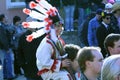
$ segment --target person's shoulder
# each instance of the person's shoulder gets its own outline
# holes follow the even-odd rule
[[[97,21],[95,17],[91,19],[90,19],[89,23],[93,24],[94,23]]]

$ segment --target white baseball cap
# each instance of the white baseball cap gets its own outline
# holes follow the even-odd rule
[[[106,9],[112,8],[114,6],[110,3],[107,3],[105,6]]]

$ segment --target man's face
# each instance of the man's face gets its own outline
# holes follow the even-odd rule
[[[56,35],[59,36],[63,30],[63,25],[61,24],[57,25],[55,25]]]
[[[110,16],[106,16],[103,20],[103,22],[107,23],[105,24],[110,24],[111,19]]]
[[[100,14],[96,14],[97,19],[100,20],[101,19],[101,15]]]
[[[93,50],[92,53],[94,57],[93,61],[90,62],[90,67],[93,73],[97,75],[98,74],[101,72],[101,68],[103,63],[103,58],[102,53],[96,50]]]
[[[111,50],[109,51],[111,55],[120,54],[120,40],[119,40],[115,42],[114,43],[114,47],[112,47],[108,50]]]

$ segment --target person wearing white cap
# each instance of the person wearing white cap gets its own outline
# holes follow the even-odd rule
[[[105,12],[109,12],[108,13],[110,12],[111,13],[113,5],[111,3],[107,3],[106,5],[105,3]]]

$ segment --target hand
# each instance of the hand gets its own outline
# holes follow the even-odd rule
[[[72,62],[68,59],[64,59],[63,61],[62,59],[62,67],[69,67],[71,63]]]

